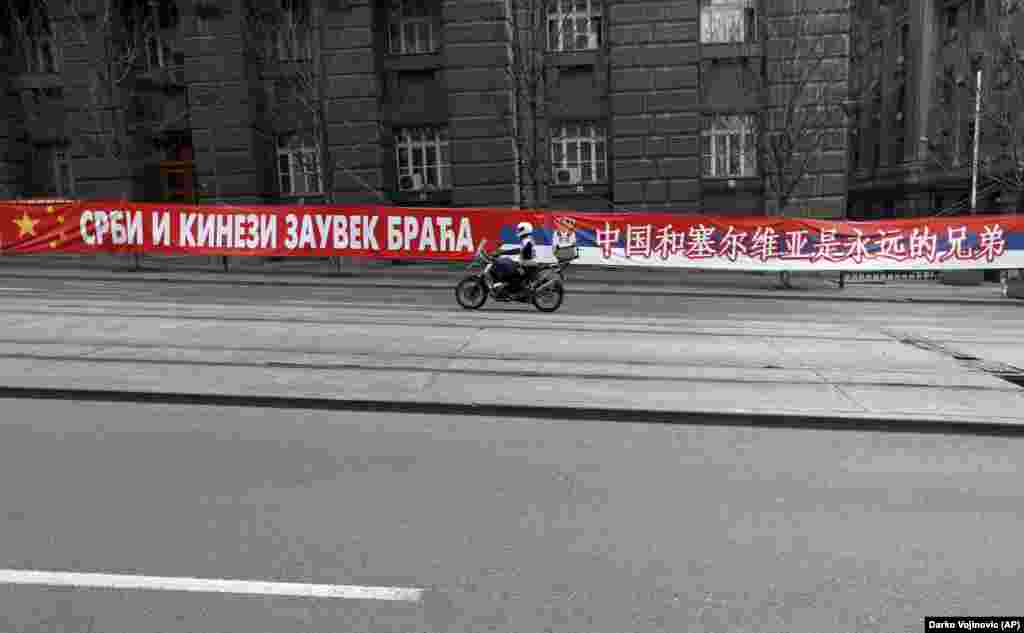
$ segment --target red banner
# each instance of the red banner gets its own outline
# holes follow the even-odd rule
[[[516,241],[515,227],[518,222],[530,221],[541,257],[548,258],[555,246],[573,246],[579,254],[576,264],[750,270],[925,270],[987,268],[1024,268],[1024,217],[1016,215],[912,218],[865,222],[853,222],[775,217],[748,217],[629,213],[585,213],[492,208],[404,208],[379,205],[335,206],[286,206],[278,205],[206,206],[140,203],[58,201],[0,202],[0,254],[63,252],[68,253],[147,253],[185,255],[350,256],[416,260],[468,260],[483,242],[490,247]]]
[[[6,254],[59,252],[74,253],[94,252],[217,255],[293,256],[359,256],[389,258],[466,260],[471,257],[483,239],[496,246],[502,226],[510,214],[531,219],[539,228],[543,223],[543,216],[510,209],[397,208],[372,205],[333,207],[251,205],[239,206],[192,206],[104,202],[46,201],[42,202],[0,203],[0,251]]]
[[[1003,268],[1024,267],[1024,216],[996,215],[961,217],[926,217],[859,222],[776,217],[676,216],[669,214],[616,214],[572,213],[552,216],[553,228],[561,216],[571,220],[572,238],[582,254],[578,263],[629,266],[756,270],[895,270]]]

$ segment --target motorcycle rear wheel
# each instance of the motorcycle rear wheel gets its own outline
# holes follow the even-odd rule
[[[462,308],[474,310],[481,308],[487,300],[488,294],[487,288],[483,281],[478,277],[466,277],[458,283],[455,289],[456,300]]]
[[[554,282],[552,285],[534,294],[532,301],[535,307],[540,311],[549,313],[558,310],[564,299],[564,288],[561,282]]]

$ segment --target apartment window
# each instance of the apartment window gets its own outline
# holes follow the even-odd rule
[[[571,184],[600,183],[606,181],[607,175],[606,134],[604,126],[595,122],[574,122],[560,124],[552,130],[551,143],[553,175],[555,184]]]
[[[147,36],[146,55],[147,62],[149,70],[164,69],[173,65],[173,52],[170,44],[165,37],[159,34],[155,33]]]
[[[950,41],[956,39],[958,35],[958,7],[949,7],[945,9],[945,30],[944,37],[946,41]]]
[[[52,156],[52,171],[54,187],[54,191],[57,196],[68,198],[74,196],[75,186],[70,151],[66,149],[54,149]]]
[[[861,167],[861,162],[862,158],[861,153],[861,137],[859,128],[854,127],[850,132],[851,161],[854,168],[856,169]]]
[[[757,144],[753,117],[749,115],[714,116],[702,133],[703,176],[714,178],[751,177],[756,175],[757,155]]]
[[[548,15],[549,49],[553,51],[566,51],[598,49],[602,44],[603,17],[602,12],[602,0],[554,0],[549,8]]]
[[[753,0],[702,0],[701,15],[701,43],[733,43],[752,42],[756,40],[756,14],[754,9]]]
[[[276,35],[277,59],[283,62],[308,60],[312,58],[311,34],[308,8],[292,0],[282,0],[281,23]]]
[[[947,66],[942,73],[940,88],[941,92],[940,97],[941,103],[948,105],[952,104],[954,99],[954,93],[956,82],[954,70],[952,66]]]
[[[194,28],[196,36],[207,36],[212,35],[212,28],[210,16],[204,13],[197,13],[194,17]]]
[[[48,34],[40,34],[34,42],[33,53],[32,57],[29,61],[30,65],[30,70],[35,73],[46,74],[53,74],[59,72],[59,58],[57,45],[52,35]]]
[[[282,195],[322,194],[322,178],[319,154],[316,145],[310,136],[294,134],[284,136],[279,139],[277,152],[279,185],[279,190]]]
[[[906,97],[906,84],[900,84],[897,93],[897,97],[896,107],[897,111],[896,116],[897,125],[901,127],[905,125]]]
[[[436,50],[433,15],[430,9],[428,0],[397,0],[392,5],[391,18],[389,24],[389,49],[391,54],[400,55],[407,55],[431,53]]]
[[[910,31],[910,26],[905,24],[900,27],[899,34],[899,57],[898,62],[901,67],[909,62],[910,46],[909,42],[910,36],[909,29]]]
[[[395,131],[396,163],[399,189],[405,191],[428,190],[446,190],[451,188],[451,166],[450,147],[446,128],[436,127],[417,127],[415,128],[400,128]]]

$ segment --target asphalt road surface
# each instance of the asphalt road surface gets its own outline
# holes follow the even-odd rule
[[[13,400],[0,400],[0,569],[424,588],[421,603],[264,597],[154,591],[0,585],[0,631],[15,633],[335,633],[340,631],[616,633],[658,631],[920,631],[925,615],[1010,615],[1018,606],[1024,549],[1019,546],[1024,506],[1020,485],[1021,439],[824,431],[314,412],[269,409]],[[0,290],[5,350],[111,345],[127,332],[137,344],[177,343],[201,355],[253,339],[262,344],[301,321],[304,341],[351,315],[430,327],[445,348],[460,335],[442,335],[478,318],[528,357],[531,332],[556,322],[571,343],[574,320],[620,338],[615,352],[628,361],[630,342],[645,328],[716,328],[742,337],[784,337],[795,349],[772,356],[805,363],[844,365],[844,347],[882,345],[883,332],[899,331],[971,348],[988,359],[1009,362],[1019,357],[1024,335],[1020,307],[882,304],[728,298],[571,295],[558,315],[542,315],[525,306],[491,305],[479,315],[457,309],[451,291],[127,283],[8,279]],[[920,372],[941,355],[908,348],[907,357],[881,357]],[[692,352],[722,361],[725,337]],[[196,375],[214,382],[231,369],[196,366]],[[286,353],[293,343],[284,336],[273,343]],[[541,351],[549,359],[565,354],[552,346]]]
[[[1019,485],[1024,456],[1022,441],[1008,439],[467,418],[312,413],[150,405],[2,401],[0,432],[0,563],[4,568],[420,587],[428,590],[420,604],[18,586],[0,588],[0,630],[12,633],[71,631],[114,633],[332,633],[340,631],[548,631],[560,633],[642,631],[920,631],[924,615],[1005,615],[1018,610],[1024,551],[1019,542],[1024,504]]]

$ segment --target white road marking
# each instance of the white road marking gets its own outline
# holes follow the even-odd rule
[[[418,588],[314,584],[177,577],[161,577],[133,575],[22,570],[0,570],[0,584],[59,586],[85,588],[154,590],[160,591],[217,593],[320,598],[375,600],[415,602],[421,601],[423,590]]]

